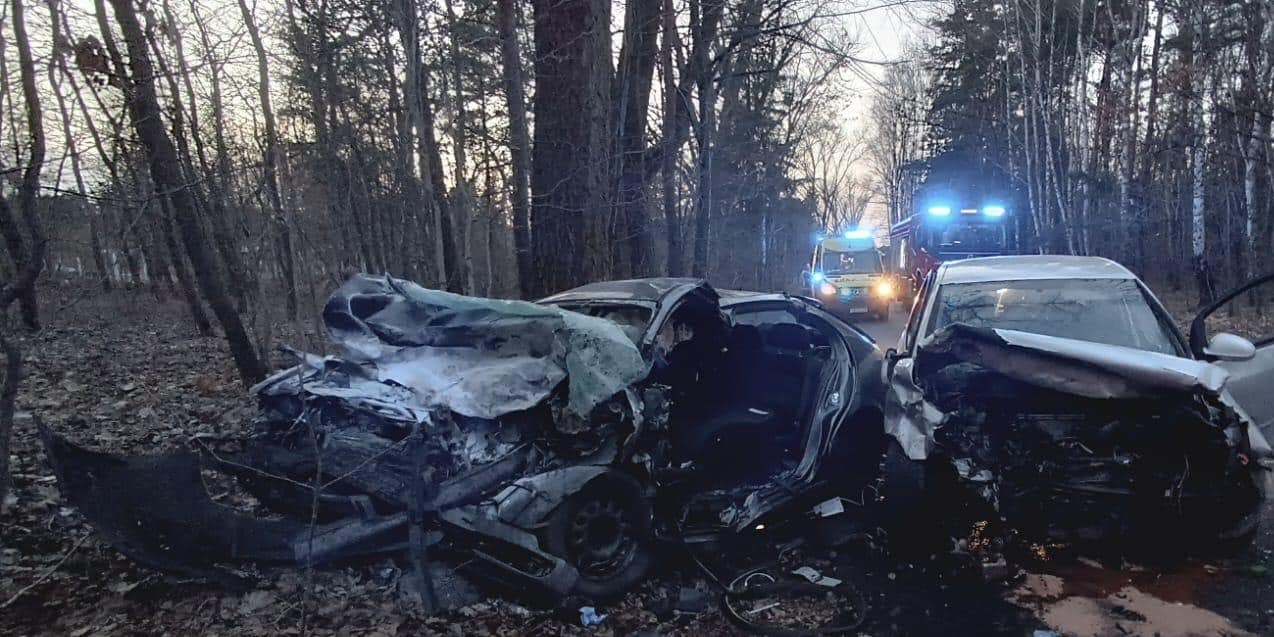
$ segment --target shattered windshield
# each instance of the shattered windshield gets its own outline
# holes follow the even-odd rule
[[[952,324],[961,323],[976,327],[1008,329],[1106,344],[1125,346],[1154,352],[1177,355],[1182,354],[1168,328],[1152,308],[1137,281],[1124,279],[1058,279],[947,284],[939,288],[927,334]]]
[[[875,249],[851,251],[840,251],[824,249],[822,259],[822,271],[827,274],[869,274],[881,271],[879,254]]]
[[[561,308],[595,317],[607,319],[618,324],[620,328],[635,344],[639,344],[651,318],[652,310],[643,306],[623,304],[612,304],[589,303],[585,304],[557,304]]]

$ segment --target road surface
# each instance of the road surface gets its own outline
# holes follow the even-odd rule
[[[898,339],[906,323],[910,307],[909,303],[895,303],[890,312],[890,319],[886,322],[878,321],[865,316],[847,317],[848,321],[863,329],[875,340],[882,351],[897,345]]]

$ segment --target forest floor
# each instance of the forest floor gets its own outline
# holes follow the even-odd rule
[[[594,634],[735,634],[739,632],[713,605],[699,612],[679,611],[675,602],[684,587],[710,588],[692,563],[673,564],[626,598],[597,610],[609,616],[599,627],[582,628],[574,605],[555,610],[533,609],[495,598],[432,617],[420,613],[410,597],[398,592],[401,566],[388,559],[307,573],[283,569],[261,570],[254,590],[234,593],[203,582],[164,575],[136,565],[100,541],[75,510],[64,504],[38,442],[32,415],[81,444],[113,452],[134,453],[177,447],[193,433],[236,433],[249,422],[255,408],[239,384],[221,338],[197,338],[177,299],[158,300],[147,291],[120,291],[108,296],[75,286],[46,287],[42,297],[45,329],[19,340],[27,359],[14,438],[14,484],[0,528],[0,634],[65,634],[75,636],[141,634]],[[1274,634],[1274,509],[1267,503],[1262,531],[1253,545],[1229,560],[1182,561],[1171,565],[1108,567],[1082,557],[1068,556],[1030,563],[993,582],[953,572],[937,562],[901,562],[862,544],[808,557],[820,570],[855,584],[869,606],[863,635],[1029,635],[1036,629],[1053,629],[1067,635],[1157,634],[1168,635]],[[756,613],[753,617],[809,625],[825,620],[828,602],[801,600]],[[275,342],[295,342],[296,332],[280,327]]]

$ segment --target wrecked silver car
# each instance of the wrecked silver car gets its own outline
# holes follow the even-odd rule
[[[1269,401],[1240,404],[1227,389],[1226,361],[1253,361],[1258,348],[1235,335],[1218,335],[1191,350],[1150,291],[1125,268],[1105,259],[1085,257],[1023,256],[973,259],[945,264],[924,282],[898,350],[887,353],[886,432],[895,438],[888,455],[922,463],[925,488],[951,482],[974,492],[1018,529],[1055,541],[1192,539],[1242,541],[1254,532],[1274,459],[1258,424],[1269,420]],[[1259,372],[1269,388],[1274,364]]]
[[[841,494],[856,495],[874,478],[881,454],[880,355],[869,337],[806,300],[782,295],[722,293],[695,279],[658,279],[597,283],[532,303],[472,298],[427,289],[389,276],[359,275],[334,292],[322,315],[340,356],[301,355],[301,362],[253,388],[260,408],[250,436],[195,439],[191,450],[124,458],[89,451],[45,431],[46,448],[64,494],[110,543],[139,561],[172,571],[229,581],[239,560],[311,565],[373,554],[411,554],[414,562],[444,563],[473,580],[494,582],[525,593],[605,598],[628,590],[648,573],[660,542],[681,546],[780,530],[814,505]],[[246,495],[238,508],[216,503],[206,493],[207,475],[230,476]]]

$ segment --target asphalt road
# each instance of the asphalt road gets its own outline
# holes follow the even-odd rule
[[[909,304],[901,303],[895,303],[890,313],[890,318],[886,323],[861,315],[854,317],[846,317],[848,321],[864,330],[875,340],[882,351],[897,345],[898,339],[905,326],[910,308]]]

